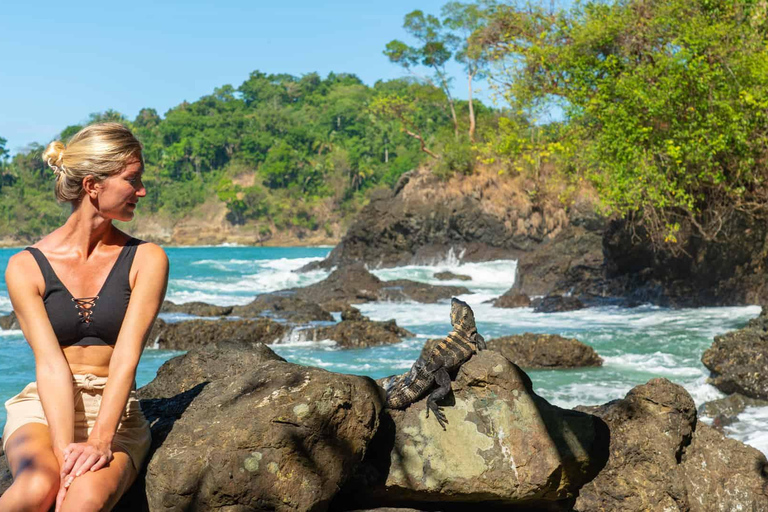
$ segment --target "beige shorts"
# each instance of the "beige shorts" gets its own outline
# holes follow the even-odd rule
[[[112,444],[112,451],[124,451],[129,455],[135,468],[139,470],[150,448],[151,438],[149,424],[142,411],[134,389],[131,391]],[[106,385],[107,377],[100,377],[90,374],[75,374],[73,380],[75,409],[74,426],[74,442],[85,442],[93,429],[100,408],[103,391]],[[17,395],[5,402],[7,418],[3,434],[3,450],[11,436],[18,428],[30,423],[48,424],[44,412],[38,393],[36,382],[31,382]]]

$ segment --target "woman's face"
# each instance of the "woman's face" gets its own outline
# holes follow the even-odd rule
[[[98,196],[98,209],[105,217],[121,221],[129,221],[133,219],[138,200],[146,195],[146,190],[142,182],[142,177],[144,169],[141,159],[137,158],[129,161],[123,171],[111,176],[100,183],[100,190]]]

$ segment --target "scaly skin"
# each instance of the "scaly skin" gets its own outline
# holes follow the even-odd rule
[[[419,357],[407,374],[393,380],[387,390],[387,407],[394,409],[403,409],[418,400],[437,383],[438,387],[427,398],[427,418],[431,409],[444,431],[447,420],[437,401],[445,397],[451,390],[450,372],[455,371],[475,353],[487,347],[482,336],[478,334],[472,309],[466,303],[454,298],[451,303],[451,321],[453,329],[434,349],[426,358]]]

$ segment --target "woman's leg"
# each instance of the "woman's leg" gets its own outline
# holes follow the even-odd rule
[[[130,458],[127,453],[120,451],[114,451],[114,458],[107,466],[94,472],[87,472],[74,479],[67,492],[61,508],[61,512],[85,512],[111,510],[137,477],[136,471]]]
[[[53,505],[59,486],[59,464],[53,451],[48,426],[40,423],[29,423],[18,428],[9,438],[5,450],[14,480],[12,485],[0,498],[0,511],[46,511]]]

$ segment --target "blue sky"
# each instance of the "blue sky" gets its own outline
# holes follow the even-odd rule
[[[402,28],[403,15],[415,9],[437,14],[447,0],[329,1],[268,1],[173,2],[137,0],[129,2],[77,1],[71,2],[5,2],[0,11],[0,136],[8,139],[8,148],[14,152],[32,142],[47,143],[66,126],[86,120],[88,114],[112,108],[132,118],[144,107],[155,108],[161,115],[184,100],[193,101],[224,84],[240,85],[253,70],[300,75],[314,70],[325,76],[329,71],[355,73],[366,83],[406,75],[402,69],[390,63],[382,53],[386,43],[393,38],[408,39]],[[459,66],[451,67],[458,76],[454,88],[458,97],[467,97]]]

